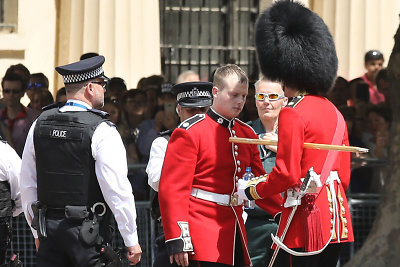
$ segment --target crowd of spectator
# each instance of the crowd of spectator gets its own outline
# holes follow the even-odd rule
[[[349,133],[350,145],[368,148],[369,154],[356,154],[352,153],[352,175],[350,188],[352,193],[379,193],[385,183],[385,164],[389,154],[389,136],[392,119],[392,114],[390,106],[390,86],[387,71],[383,66],[384,58],[381,52],[377,50],[372,50],[365,53],[364,64],[367,73],[359,77],[349,80],[338,76],[334,86],[327,96],[329,100],[337,106],[342,113],[346,121]]]
[[[382,168],[374,168],[373,163],[378,161],[388,159],[389,133],[391,121],[389,82],[387,72],[383,67],[384,59],[382,53],[377,50],[367,51],[365,58],[366,74],[351,80],[338,76],[334,86],[327,96],[339,109],[345,117],[347,123],[351,145],[365,147],[371,151],[368,155],[353,155],[353,176],[351,188],[352,192],[378,192],[384,183]],[[126,148],[128,163],[132,166],[145,166],[149,158],[151,144],[160,132],[173,129],[178,125],[179,119],[176,112],[176,99],[171,93],[171,89],[174,83],[178,83],[201,80],[199,75],[193,71],[188,70],[181,73],[175,82],[168,81],[161,75],[154,75],[140,79],[136,87],[128,89],[123,78],[117,77],[111,78],[107,86],[105,97],[104,110],[110,114],[110,119],[117,127]],[[54,100],[52,94],[49,90],[49,81],[43,73],[32,73],[22,64],[9,66],[1,81],[3,99],[0,100],[0,134],[17,152],[21,156],[29,127],[44,107],[54,102],[66,102],[65,88],[61,88],[56,92]],[[147,199],[149,195],[146,174],[143,168],[135,168],[129,175],[137,199]],[[255,120],[258,116],[254,96],[254,82],[249,84],[249,92],[243,111],[238,117],[245,122]],[[20,102],[25,93],[29,99],[30,103],[26,107]],[[369,165],[373,167],[371,172]],[[86,56],[91,54],[85,54],[82,59]]]

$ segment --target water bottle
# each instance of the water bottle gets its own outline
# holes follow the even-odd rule
[[[251,171],[251,167],[246,167],[245,173],[242,178],[243,178],[244,181],[248,181],[252,180],[255,176],[254,175]],[[255,201],[253,200],[244,200],[243,203],[245,209],[254,209],[255,207]]]

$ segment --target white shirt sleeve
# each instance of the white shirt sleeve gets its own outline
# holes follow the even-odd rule
[[[157,137],[153,142],[151,147],[149,160],[146,169],[146,171],[148,175],[148,183],[154,190],[158,192],[159,188],[159,183],[163,164],[168,143],[167,139],[163,137]]]
[[[21,164],[21,159],[12,147],[6,143],[0,142],[0,181],[8,181],[10,188],[11,198],[14,202],[15,206],[13,212],[13,217],[18,216],[22,211],[20,192],[20,186],[19,184]]]
[[[28,133],[22,157],[21,171],[20,176],[20,184],[21,196],[22,208],[24,212],[27,223],[31,226],[32,221],[33,217],[33,213],[31,207],[31,203],[37,200],[37,181],[36,170],[35,153],[33,139],[33,132],[36,124],[36,120],[32,125]],[[31,227],[32,232],[35,238],[37,238],[37,232]]]
[[[126,152],[121,138],[116,128],[109,125],[103,121],[96,129],[92,138],[92,154],[95,161],[95,170],[102,193],[106,202],[112,211],[117,222],[119,230],[126,246],[129,247],[138,244],[135,202],[131,185],[127,177],[128,170],[127,165]]]

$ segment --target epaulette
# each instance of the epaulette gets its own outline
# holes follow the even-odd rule
[[[59,102],[55,102],[46,106],[42,107],[42,111],[45,111],[50,109],[62,107],[65,103]]]
[[[197,123],[204,119],[205,118],[205,114],[198,114],[182,122],[178,127],[179,128],[187,130],[192,126]]]
[[[88,109],[88,111],[98,115],[104,118],[106,118],[110,115],[106,112],[101,110],[93,109]]]
[[[304,99],[304,95],[299,95],[297,96],[292,98],[286,106],[286,107],[290,107],[294,108],[300,101]]]

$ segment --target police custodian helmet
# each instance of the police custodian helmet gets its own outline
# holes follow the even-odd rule
[[[172,87],[171,93],[177,96],[177,101],[180,106],[186,108],[196,108],[207,107],[212,105],[212,92],[213,84],[210,82],[187,82],[183,83],[177,84]]]
[[[324,94],[332,87],[337,74],[338,62],[334,41],[326,25],[318,15],[299,3],[287,0],[282,1],[277,1],[260,15],[256,24],[255,39],[258,61],[262,74],[267,78],[274,81],[281,81],[285,85],[314,94]]]
[[[102,66],[104,64],[105,60],[104,56],[96,56],[79,61],[67,65],[56,67],[57,72],[62,75],[65,84],[72,84],[94,79],[95,78],[101,78],[108,81],[108,77],[105,76]]]

